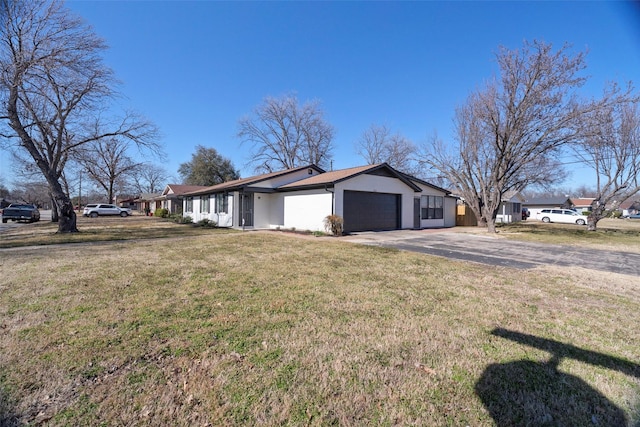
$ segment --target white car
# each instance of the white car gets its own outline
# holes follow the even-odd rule
[[[536,218],[541,221],[547,223],[551,222],[564,223],[568,223],[580,225],[585,225],[587,222],[587,217],[573,210],[567,209],[543,209],[536,214]]]
[[[126,217],[131,214],[131,210],[127,208],[122,208],[112,204],[87,204],[84,208],[83,212],[83,216],[95,218],[99,216],[117,216]]]

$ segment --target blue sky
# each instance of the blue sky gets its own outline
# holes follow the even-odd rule
[[[158,125],[169,160],[165,167],[177,179],[178,164],[189,161],[197,145],[216,148],[222,155],[231,159],[244,177],[254,173],[247,164],[249,147],[241,146],[236,136],[238,120],[256,107],[264,97],[296,92],[299,100],[320,99],[328,121],[336,128],[334,169],[362,165],[363,161],[355,152],[354,143],[372,123],[385,124],[420,145],[436,132],[445,140],[452,139],[452,118],[456,107],[496,72],[495,53],[499,45],[518,49],[524,40],[541,39],[558,47],[566,42],[572,45],[575,52],[589,50],[587,74],[593,76],[584,94],[600,95],[606,81],[633,81],[640,86],[640,8],[624,2],[436,2],[303,2],[69,1],[66,6],[86,20],[110,47],[104,59],[121,81],[122,107],[135,109]],[[568,185],[593,182],[588,176],[577,172]],[[0,173],[7,171],[7,154],[0,158]]]

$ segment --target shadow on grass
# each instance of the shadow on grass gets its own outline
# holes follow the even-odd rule
[[[633,377],[640,378],[640,365],[616,357],[579,348],[572,345],[500,328],[492,330],[493,335],[550,352],[552,355],[549,361],[543,363],[526,360],[491,365],[486,368],[475,387],[476,392],[498,426],[530,425],[541,426],[629,426],[629,420],[625,412],[584,381],[576,376],[557,371],[560,361],[565,357],[609,369],[616,370]]]
[[[21,425],[16,414],[14,413],[13,408],[7,397],[4,392],[0,384],[0,426],[5,427],[12,427]]]

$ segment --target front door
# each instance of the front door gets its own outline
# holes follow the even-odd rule
[[[245,193],[241,193],[241,221],[240,225],[246,227],[252,227],[254,224],[253,220],[254,198],[254,193],[250,192]]]
[[[421,227],[421,203],[420,205],[421,199],[419,198],[414,198],[414,229],[420,229]]]

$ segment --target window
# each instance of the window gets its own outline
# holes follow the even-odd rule
[[[215,212],[218,213],[227,213],[228,211],[228,198],[226,194],[225,194],[220,193],[215,195]]]
[[[193,197],[187,197],[186,200],[186,205],[185,212],[193,212]]]
[[[200,199],[200,212],[203,213],[208,213],[209,211],[209,203],[210,203],[208,194],[207,196],[201,196]]]
[[[513,213],[521,213],[521,204],[519,203],[513,203],[512,206],[513,207],[512,210]]]
[[[443,202],[444,198],[441,196],[421,196],[421,219],[443,219]]]

